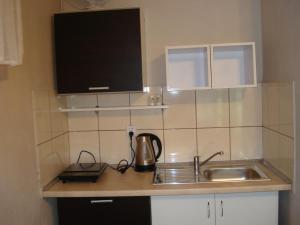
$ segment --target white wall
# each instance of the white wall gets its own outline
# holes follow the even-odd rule
[[[260,4],[261,0],[167,0],[111,0],[103,7],[108,8],[140,7],[143,9],[145,17],[146,47],[148,86],[165,86],[165,71],[164,50],[165,46],[202,44],[215,43],[240,42],[255,41],[257,48],[257,62],[258,80],[262,81],[262,68],[261,19]],[[70,9],[71,7],[65,0],[65,9]]]
[[[1,68],[0,73],[0,183],[0,225],[50,225],[55,224],[55,202],[43,200],[40,195],[34,135],[32,100],[32,91],[36,89],[53,88],[53,73],[51,35],[51,16],[53,12],[59,9],[60,4],[59,0],[27,0],[22,2],[23,25],[24,31],[24,62],[21,66],[10,68]]]
[[[263,39],[264,67],[264,81],[295,81],[296,115],[296,131],[299,131],[300,127],[300,118],[298,117],[300,110],[300,106],[299,102],[300,96],[300,46],[299,42],[300,38],[300,0],[263,0],[262,3]],[[300,173],[300,150],[296,143],[296,177],[295,186],[296,184],[295,194],[283,193],[280,197],[281,204],[280,209],[280,224],[289,225],[295,225],[299,224],[300,218],[299,212],[300,204],[300,179],[298,178]],[[296,140],[300,140],[300,132],[296,132]]]

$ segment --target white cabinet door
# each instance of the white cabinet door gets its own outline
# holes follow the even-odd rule
[[[216,212],[216,225],[278,225],[278,192],[274,192],[262,193],[255,192],[253,193],[245,193],[223,194],[215,194]]]
[[[152,219],[152,225],[215,225],[215,214],[214,195],[202,195],[198,196],[155,196],[151,197]]]

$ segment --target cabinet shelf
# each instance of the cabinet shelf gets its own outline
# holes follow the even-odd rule
[[[212,79],[212,88],[224,88],[247,87],[252,87],[257,86],[256,73],[255,45],[252,41],[248,43],[217,44],[211,46],[211,57]]]
[[[81,112],[98,111],[112,111],[129,110],[139,110],[156,109],[166,109],[169,107],[166,105],[158,105],[156,106],[137,106],[119,107],[103,107],[85,108],[59,108],[59,111],[64,112]]]
[[[247,42],[245,43],[231,43],[207,45],[184,46],[166,47],[166,73],[167,87],[168,91],[177,90],[190,90],[207,89],[228,88],[251,87],[257,87],[256,63],[255,42]]]
[[[210,56],[209,45],[199,45],[197,46],[186,46],[166,47],[166,67],[167,83],[167,87],[168,91],[179,90],[202,89],[207,89],[211,87]]]

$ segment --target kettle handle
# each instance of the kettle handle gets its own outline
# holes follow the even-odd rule
[[[150,139],[153,149],[155,157],[155,161],[157,162],[162,152],[162,144],[158,136],[155,135],[150,133],[143,133],[137,136],[149,136],[150,138]],[[158,149],[157,155],[155,152],[153,144],[153,141],[156,141]]]

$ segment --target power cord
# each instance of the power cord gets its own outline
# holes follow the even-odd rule
[[[135,158],[135,152],[133,148],[133,137],[134,133],[131,131],[128,133],[130,140],[131,156],[132,158],[130,163],[129,164],[128,160],[124,159],[120,160],[116,168],[110,165],[107,165],[111,168],[123,174],[124,173],[131,167],[133,167],[133,163]]]
[[[85,150],[81,150],[83,151],[80,151],[79,156],[78,156],[76,164],[78,164],[82,169],[86,169],[91,168],[96,164],[96,160],[94,155],[90,152]],[[85,164],[81,163],[80,162],[81,157],[82,153],[86,153],[92,156],[94,162],[92,163]]]

